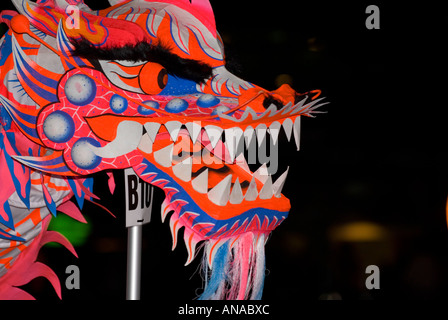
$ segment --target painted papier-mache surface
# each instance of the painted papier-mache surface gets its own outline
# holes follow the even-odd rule
[[[264,164],[252,173],[243,154],[251,142],[256,147],[270,139],[275,145],[280,130],[284,130],[289,140],[299,145],[301,116],[313,116],[316,108],[322,104],[319,91],[298,94],[286,84],[272,92],[237,77],[226,70],[223,43],[216,29],[213,12],[209,0],[113,1],[108,9],[93,11],[81,1],[48,0],[42,1],[12,0],[18,11],[2,11],[0,18],[10,28],[1,40],[0,55],[0,266],[0,299],[33,299],[20,287],[38,276],[46,276],[61,297],[60,281],[50,267],[36,260],[40,248],[47,242],[59,242],[76,255],[73,246],[57,232],[47,230],[50,219],[57,219],[57,214],[66,214],[80,221],[86,222],[80,211],[85,200],[92,200],[92,174],[104,170],[133,168],[140,178],[164,191],[165,197],[161,210],[163,220],[168,217],[174,248],[181,233],[188,252],[188,265],[200,249],[204,252],[205,287],[199,299],[261,299],[265,268],[264,248],[267,237],[288,215],[291,203],[281,192],[288,172],[273,181]]]

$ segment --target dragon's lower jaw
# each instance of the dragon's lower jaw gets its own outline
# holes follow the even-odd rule
[[[265,182],[258,180],[246,167],[240,156],[240,164],[232,163],[194,164],[194,157],[188,157],[174,164],[162,157],[168,157],[174,147],[170,144],[152,154],[143,152],[144,160],[133,168],[142,179],[163,189],[166,196],[161,208],[162,222],[172,212],[169,223],[173,239],[173,250],[175,249],[180,228],[184,227],[183,239],[188,252],[187,265],[195,258],[197,244],[203,240],[204,256],[202,266],[205,283],[204,292],[197,298],[201,300],[246,299],[257,300],[261,299],[264,282],[265,264],[264,246],[270,232],[274,229],[287,217],[290,206],[288,199],[279,193],[275,193],[269,176]],[[197,148],[203,152],[206,148]],[[262,175],[257,176],[263,181]]]
[[[268,234],[280,224],[287,216],[290,206],[289,200],[280,193],[281,189],[286,177],[286,173],[279,178],[277,183],[272,183],[270,175],[263,175],[258,172],[254,174],[249,170],[242,154],[232,163],[227,163],[215,155],[210,153],[207,147],[202,147],[197,143],[188,150],[183,148],[184,153],[193,155],[183,155],[177,152],[183,140],[175,144],[171,142],[167,134],[159,134],[153,147],[159,149],[151,153],[144,153],[145,145],[140,144],[139,149],[145,159],[133,168],[142,179],[164,190],[166,197],[161,212],[163,221],[170,211],[174,211],[170,218],[170,227],[173,238],[173,249],[176,247],[178,232],[181,227],[185,227],[183,237],[189,254],[187,264],[193,260],[197,243],[206,239],[211,245],[207,254],[210,266],[217,249],[230,239],[237,240],[242,234],[253,233],[259,236]],[[207,137],[203,135],[202,144],[207,145]],[[173,149],[174,153],[179,156],[173,157]],[[215,146],[215,152],[220,145]]]

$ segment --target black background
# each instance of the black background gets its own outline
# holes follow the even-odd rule
[[[331,1],[293,2],[284,0],[248,2],[212,0],[218,29],[225,42],[230,68],[245,79],[272,91],[279,85],[278,74],[288,74],[294,88],[300,92],[319,88],[330,103],[322,108],[327,113],[303,120],[301,151],[295,152],[293,144],[281,149],[282,168],[291,167],[283,193],[291,200],[292,207],[288,219],[273,232],[266,246],[267,273],[263,299],[273,304],[286,300],[288,305],[294,305],[294,301],[312,301],[337,297],[347,300],[373,300],[446,299],[448,295],[448,248],[445,209],[448,190],[445,96],[446,75],[442,57],[447,15],[443,8],[430,4],[355,1],[357,2]],[[95,192],[101,196],[100,202],[115,213],[115,218],[93,205],[87,204],[83,211],[93,226],[87,245],[77,248],[79,260],[60,248],[44,248],[40,256],[61,278],[64,300],[91,299],[125,300],[126,232],[123,213],[124,199],[119,189],[122,182],[122,172],[115,172],[119,190],[113,196],[107,191],[106,174],[96,174]],[[157,189],[152,222],[144,227],[144,243],[142,281],[142,299],[164,303],[187,303],[201,293],[202,281],[198,272],[200,258],[187,267],[183,267],[187,254],[181,242],[173,253],[168,223],[161,224],[158,210],[164,194]],[[382,232],[366,240],[349,240],[336,237],[337,229],[365,221]],[[64,288],[65,267],[70,264],[78,264],[81,274],[81,290],[70,290]],[[46,281],[37,279],[26,287],[39,299],[58,299]],[[367,290],[364,283],[366,278],[365,269],[370,264],[378,265],[381,272],[380,290]],[[366,8],[371,3],[380,8],[380,30],[368,30],[365,26]],[[103,3],[88,1],[93,8],[105,7]]]

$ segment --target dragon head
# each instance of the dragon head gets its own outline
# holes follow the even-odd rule
[[[260,288],[245,289],[252,282],[249,278],[265,271],[248,271],[262,255],[260,251],[246,249],[263,247],[266,236],[287,217],[291,203],[281,192],[287,175],[286,171],[274,182],[271,176],[277,169],[278,132],[283,129],[288,140],[295,140],[299,150],[301,116],[312,116],[321,104],[320,90],[299,94],[286,84],[274,91],[268,91],[227,71],[222,40],[216,30],[215,20],[208,0],[115,1],[111,7],[94,12],[81,1],[46,0],[35,3],[24,0],[13,0],[20,14],[11,14],[10,25],[11,32],[5,38],[3,48],[8,48],[13,52],[8,58],[15,68],[2,70],[7,78],[21,85],[4,88],[0,101],[15,124],[27,138],[46,152],[38,156],[18,155],[13,158],[29,167],[49,174],[73,178],[89,175],[99,171],[132,167],[141,179],[164,190],[165,196],[161,211],[163,221],[171,211],[170,224],[175,249],[179,229],[184,226],[183,237],[189,254],[187,264],[195,257],[196,245],[203,240],[209,269],[228,268],[224,262],[242,256],[248,267],[240,266],[240,280],[245,278],[232,295],[227,289],[227,298],[256,298],[260,296]],[[203,298],[221,298],[229,280],[213,287],[213,273]],[[257,160],[261,167],[253,173],[248,167]]]

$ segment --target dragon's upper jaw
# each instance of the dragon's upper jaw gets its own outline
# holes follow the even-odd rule
[[[233,209],[219,219],[229,218],[245,212],[248,207],[253,207],[255,199],[261,200],[256,204],[262,207],[285,211],[289,210],[289,204],[281,193],[286,177],[286,173],[277,180],[273,182],[265,164],[253,174],[250,170],[244,155],[243,145],[246,144],[247,153],[254,153],[250,158],[256,157],[256,147],[266,142],[266,124],[254,131],[250,125],[244,131],[239,127],[223,129],[223,134],[220,133],[220,127],[208,125],[201,127],[198,122],[188,122],[183,125],[171,126],[169,122],[164,125],[149,121],[143,118],[128,119],[124,120],[120,116],[117,128],[109,127],[110,130],[117,133],[113,141],[101,148],[92,147],[94,153],[102,157],[115,158],[126,156],[137,150],[160,170],[166,172],[185,190],[195,198],[196,202],[201,204],[209,215],[214,216],[218,206],[235,205]],[[88,120],[89,125],[96,134],[99,132],[106,133],[105,126],[100,124],[103,117],[96,117]],[[231,143],[232,133],[236,131],[240,133],[232,136],[236,139]],[[280,128],[272,126],[270,131],[279,130]],[[293,129],[288,126],[286,130],[297,130],[297,126]],[[109,116],[104,116],[104,120],[108,119],[110,124]],[[272,161],[278,161],[272,156]],[[221,138],[228,138],[223,142]],[[298,138],[298,133],[293,134]]]
[[[286,217],[290,208],[289,200],[280,193],[287,177],[287,171],[281,174],[274,182],[271,175],[275,164],[279,133],[282,127],[289,141],[293,135],[298,149],[300,136],[300,115],[309,115],[318,100],[307,103],[303,100],[294,105],[290,103],[279,109],[273,106],[262,112],[255,112],[250,106],[231,115],[221,114],[218,119],[210,119],[206,117],[201,122],[198,117],[170,119],[163,117],[127,117],[108,114],[86,118],[89,127],[98,137],[109,142],[102,147],[92,147],[93,152],[102,157],[108,153],[110,158],[120,161],[127,161],[143,179],[165,190],[166,198],[162,212],[164,218],[169,210],[175,211],[170,223],[174,238],[179,227],[184,225],[191,234],[200,233],[199,239],[216,239],[249,231],[270,232]],[[251,172],[247,162],[254,164],[253,159],[262,159],[259,152],[270,141],[270,155],[257,171]]]

